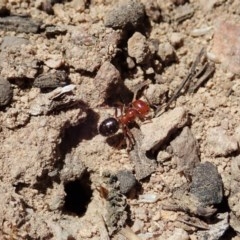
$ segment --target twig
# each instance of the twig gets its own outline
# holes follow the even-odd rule
[[[183,89],[185,89],[184,93],[188,90],[189,93],[193,93],[214,73],[215,69],[214,64],[209,64],[209,62],[205,62],[202,67],[198,70],[197,71],[197,67],[201,62],[202,59],[206,54],[205,50],[206,49],[202,48],[192,65],[188,74],[186,77],[178,87],[175,91],[170,99],[165,106],[161,106],[157,108],[155,112],[155,116],[157,117],[164,113],[172,103],[175,100],[179,97]],[[199,78],[196,84],[190,87],[191,83],[195,78]]]

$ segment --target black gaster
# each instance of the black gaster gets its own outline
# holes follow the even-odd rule
[[[119,123],[117,119],[111,117],[106,119],[100,124],[99,129],[99,133],[104,136],[110,136],[116,133],[119,129]]]

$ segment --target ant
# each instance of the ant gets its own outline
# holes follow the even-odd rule
[[[141,100],[134,100],[134,101],[127,106],[128,107],[121,108],[121,115],[117,117],[117,109],[115,109],[115,117],[111,117],[106,119],[100,124],[99,128],[99,132],[101,135],[106,137],[111,136],[116,133],[119,129],[121,126],[125,138],[129,139],[130,145],[130,149],[132,148],[135,142],[134,136],[133,135],[128,127],[129,124],[132,123],[138,118],[141,120],[144,120],[146,115],[150,112],[150,108],[149,104]]]
[[[171,104],[175,99],[182,94],[182,90],[186,91],[193,92],[197,90],[214,72],[215,68],[214,64],[210,64],[209,62],[202,64],[202,61],[206,58],[206,53],[203,47],[192,64],[189,72],[175,91],[171,97],[165,105],[166,106],[160,106],[156,108],[156,106],[152,106],[146,102],[139,100],[135,100],[126,107],[121,109],[121,115],[117,117],[117,109],[115,109],[115,117],[111,117],[106,119],[100,124],[99,129],[99,133],[104,136],[110,136],[116,133],[121,126],[125,138],[128,138],[132,148],[136,140],[128,127],[129,124],[135,122],[136,119],[144,120],[146,116],[150,111],[150,107],[155,108],[154,113],[154,117],[158,117],[162,114],[169,108]],[[144,87],[149,83],[145,83],[138,88],[140,89]],[[190,83],[196,78],[197,83]],[[189,88],[189,85],[195,85],[196,85]],[[200,69],[197,68],[200,63]],[[134,99],[136,99],[136,93]]]

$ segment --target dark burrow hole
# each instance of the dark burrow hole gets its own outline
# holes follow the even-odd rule
[[[90,179],[90,175],[87,171],[84,175],[80,180],[71,181],[65,184],[65,193],[66,193],[64,206],[63,207],[63,212],[66,214],[75,214],[79,216],[80,216],[84,215],[91,200],[92,196],[91,183]]]

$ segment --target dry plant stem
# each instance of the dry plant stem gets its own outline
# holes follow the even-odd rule
[[[190,70],[189,73],[176,90],[168,102],[163,108],[161,112],[161,107],[160,107],[156,110],[155,115],[156,117],[160,116],[163,112],[165,112],[171,104],[181,93],[182,89],[186,88],[185,89],[185,92],[188,87],[189,87],[190,83],[190,81],[194,79],[195,78],[197,78],[205,72],[205,73],[200,79],[196,85],[189,89],[189,92],[193,92],[197,90],[200,86],[214,71],[215,69],[213,64],[209,65],[209,63],[207,62],[199,69],[201,70],[196,71],[197,66],[201,61],[202,58],[205,54],[205,50],[206,49],[202,48],[192,65]]]
[[[191,220],[191,218],[190,218],[186,220],[179,216],[177,219],[178,221],[183,223],[187,225],[195,227],[199,229],[208,230],[209,228],[209,226],[204,222],[199,220],[199,223],[196,223]]]
[[[207,68],[205,73],[204,74],[198,81],[196,85],[189,89],[189,93],[192,93],[196,91],[214,72],[215,71],[215,67],[214,64],[207,64]]]

